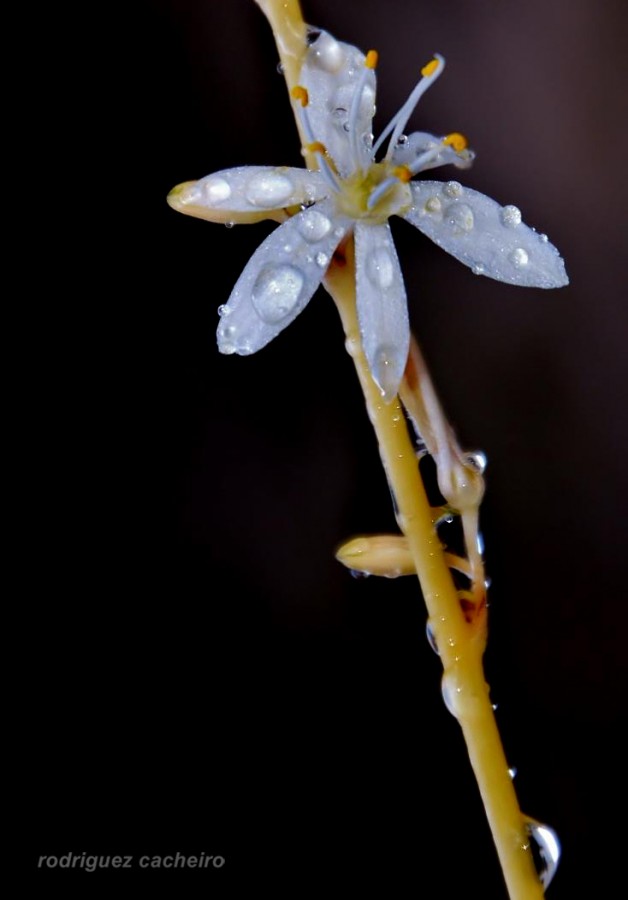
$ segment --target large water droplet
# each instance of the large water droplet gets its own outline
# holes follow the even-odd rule
[[[432,650],[438,655],[440,655],[438,647],[432,625],[431,621],[428,618],[426,625],[426,636],[429,644]]]
[[[425,206],[426,211],[433,213],[440,213],[442,206],[440,199],[436,196],[432,196],[426,201]]]
[[[314,53],[314,57],[318,65],[326,71],[333,74],[339,71],[343,64],[345,57],[342,45],[330,35],[323,32],[318,39]]]
[[[216,204],[226,201],[231,195],[232,191],[230,186],[224,178],[217,176],[212,176],[204,182],[204,195],[208,203],[212,204]]]
[[[456,181],[450,181],[445,184],[443,188],[443,192],[447,197],[452,198],[457,198],[461,197],[463,193],[463,189],[461,184]]]
[[[302,274],[296,267],[289,265],[271,266],[262,269],[253,286],[251,294],[252,303],[261,319],[268,324],[277,324],[293,311],[299,300],[304,283],[304,278]]]
[[[556,872],[561,854],[561,847],[559,838],[553,829],[533,819],[528,818],[526,824],[527,831],[536,844],[541,860],[538,873],[543,886],[547,889]]]
[[[293,185],[290,179],[286,176],[277,172],[270,172],[264,171],[256,174],[251,177],[246,188],[246,199],[254,205],[264,208],[276,208],[287,201],[293,192]]]
[[[392,258],[388,250],[384,246],[374,250],[368,257],[366,263],[366,272],[368,277],[376,287],[383,290],[388,288],[392,285],[394,277],[394,266]]]
[[[471,207],[463,203],[460,203],[449,206],[445,213],[448,222],[456,234],[469,232],[473,229],[474,223],[474,215]]]
[[[516,268],[521,268],[527,265],[529,260],[529,256],[525,249],[521,248],[517,248],[512,251],[509,257],[510,260],[515,267]]]
[[[515,228],[521,223],[522,219],[521,211],[515,205],[506,205],[501,211],[501,220],[504,226],[510,228]]]
[[[298,217],[297,226],[300,233],[308,242],[313,243],[318,242],[328,234],[332,226],[330,219],[322,213],[314,208],[305,211]]]

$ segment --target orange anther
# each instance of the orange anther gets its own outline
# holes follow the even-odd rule
[[[447,146],[452,146],[455,151],[459,153],[468,147],[468,141],[466,137],[459,133],[452,133],[443,138],[443,144]]]
[[[375,50],[369,50],[366,56],[365,61],[365,65],[367,68],[374,69],[376,68],[378,61],[378,52]]]
[[[429,62],[421,69],[421,73],[424,77],[428,77],[432,75],[438,67],[439,61],[434,58]]]
[[[412,172],[408,167],[404,165],[400,165],[393,170],[393,175],[399,179],[403,183],[409,182],[412,178]]]
[[[306,107],[309,102],[309,97],[308,92],[306,88],[300,85],[297,85],[292,88],[291,93],[292,98],[300,102],[302,107]]]

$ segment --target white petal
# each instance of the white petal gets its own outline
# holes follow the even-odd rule
[[[345,177],[353,172],[356,166],[351,149],[348,128],[348,120],[356,88],[365,71],[365,56],[360,50],[351,45],[337,41],[327,32],[322,32],[309,48],[300,75],[300,83],[308,90],[309,102],[306,111],[310,121],[314,139],[325,144],[341,175]],[[359,146],[366,162],[370,157],[368,147],[375,107],[376,76],[373,69],[368,69],[356,121],[356,130]]]
[[[402,275],[389,224],[371,225],[358,222],[355,227],[357,308],[364,351],[373,377],[386,400],[390,401],[396,394],[407,363],[410,336],[406,296]]]
[[[335,249],[350,227],[350,220],[333,216],[332,200],[321,203],[302,211],[277,228],[261,245],[251,258],[235,286],[227,304],[219,309],[221,319],[217,332],[219,352],[247,355],[262,348],[296,318],[306,305],[323,278]]]
[[[463,187],[457,182],[420,181],[412,184],[413,206],[404,217],[445,250],[470,267],[474,272],[511,284],[531,287],[554,288],[569,284],[564,263],[557,250],[548,240],[546,235],[539,234],[521,222],[521,214],[515,206],[501,206],[493,200],[474,190]]]
[[[329,192],[329,188],[320,173],[298,168],[262,166],[244,166],[216,172],[173,192],[177,207],[186,209],[196,207],[220,212],[226,218],[230,212],[260,213],[264,215],[269,210],[276,210],[322,200]]]

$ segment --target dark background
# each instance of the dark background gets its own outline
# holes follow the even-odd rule
[[[27,63],[39,73],[17,118],[36,132],[12,188],[27,208],[26,240],[39,250],[20,263],[26,289],[17,293],[25,318],[20,387],[26,386],[20,532],[27,540],[20,580],[27,696],[28,866],[34,871],[39,854],[214,853],[227,857],[223,870],[163,875],[45,871],[40,891],[61,880],[86,896],[97,880],[120,892],[162,885],[181,896],[273,893],[299,898],[315,880],[350,897],[379,884],[382,896],[459,897],[464,890],[491,900],[506,896],[459,728],[440,701],[440,665],[424,639],[425,613],[415,580],[355,580],[333,560],[334,547],[353,534],[394,530],[390,498],[333,304],[322,290],[292,327],[252,358],[220,357],[215,346],[216,311],[270,226],[226,228],[177,215],[164,202],[173,184],[238,164],[300,164],[297,140],[269,28],[252,0],[156,0],[152,3],[37,9],[20,38]],[[564,859],[548,896],[557,900],[594,890],[603,897],[622,863],[608,847],[624,762],[618,741],[626,704],[625,628],[626,380],[626,122],[625,3],[608,0],[473,2],[312,0],[304,3],[305,19],[380,55],[377,132],[396,110],[434,50],[446,55],[449,67],[412,118],[414,129],[468,134],[479,158],[463,182],[523,211],[525,221],[548,233],[564,255],[572,284],[559,292],[520,290],[477,277],[401,221],[393,226],[408,288],[411,318],[449,415],[466,447],[486,451],[488,488],[482,519],[492,586],[488,678],[523,810],[558,829]]]

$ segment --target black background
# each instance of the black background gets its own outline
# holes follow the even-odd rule
[[[234,164],[300,164],[297,140],[269,28],[252,0],[157,0],[152,3],[36,9],[17,35],[25,71],[38,73],[32,87],[19,76],[9,88],[27,94],[14,121],[33,136],[10,184],[11,205],[26,211],[20,289],[11,293],[23,321],[14,376],[24,435],[17,533],[25,537],[17,598],[26,614],[20,629],[20,671],[27,686],[25,850],[42,892],[61,879],[87,897],[97,881],[120,892],[163,886],[181,896],[273,893],[299,898],[316,882],[351,897],[379,884],[381,896],[456,897],[467,891],[490,900],[506,896],[459,728],[440,700],[440,665],[424,639],[425,613],[415,580],[354,580],[332,558],[336,545],[353,534],[394,530],[390,498],[333,304],[322,291],[286,333],[253,358],[220,357],[215,346],[216,311],[270,226],[225,228],[176,215],[164,202],[172,185]],[[556,900],[595,890],[605,897],[622,861],[609,850],[623,764],[618,738],[625,710],[626,296],[625,3],[599,0],[400,2],[309,0],[305,19],[380,55],[377,130],[394,114],[434,50],[446,55],[449,67],[412,118],[415,129],[468,134],[479,157],[463,183],[523,209],[525,221],[548,233],[564,255],[572,284],[556,293],[516,289],[474,276],[403,222],[393,226],[406,280],[412,321],[461,442],[488,453],[488,488],[482,519],[492,586],[488,678],[523,809],[558,829],[564,857],[549,896]],[[157,873],[35,871],[38,855],[214,853],[228,860],[221,871]]]

